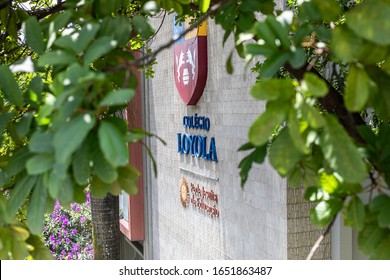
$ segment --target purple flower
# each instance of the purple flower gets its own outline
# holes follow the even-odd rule
[[[80,222],[83,223],[86,221],[86,218],[83,214],[80,218]]]
[[[72,249],[73,252],[77,252],[79,250],[80,246],[81,245],[77,243],[75,244],[74,245]]]
[[[51,241],[55,241],[55,239],[54,235],[50,235],[50,239]]]
[[[72,241],[68,238],[66,238],[66,244],[70,244],[71,242]]]
[[[77,230],[76,229],[72,229],[71,231],[71,235],[73,235],[77,234]]]

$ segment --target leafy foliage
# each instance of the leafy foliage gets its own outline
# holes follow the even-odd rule
[[[305,198],[318,204],[309,212],[313,222],[321,227],[331,223],[336,215],[342,212],[346,224],[358,230],[360,250],[374,258],[389,258],[389,211],[390,156],[389,139],[390,101],[388,93],[390,81],[388,0],[366,1],[328,0],[287,1],[292,10],[276,12],[273,0],[194,0],[171,0],[139,1],[125,0],[47,1],[33,1],[28,9],[19,1],[10,1],[1,6],[0,15],[0,99],[1,111],[0,118],[1,138],[0,179],[2,191],[0,199],[0,222],[5,226],[0,229],[0,250],[2,258],[23,258],[32,247],[39,251],[41,247],[35,235],[42,226],[46,206],[57,200],[63,204],[77,200],[90,179],[92,194],[101,197],[108,193],[117,194],[121,188],[136,194],[137,170],[128,163],[127,142],[139,140],[146,134],[128,132],[126,122],[113,115],[123,109],[132,96],[136,86],[133,68],[155,63],[155,55],[146,52],[146,60],[135,59],[133,51],[145,45],[155,32],[148,18],[161,9],[177,12],[181,18],[187,16],[200,17],[205,13],[213,14],[214,21],[225,30],[223,42],[232,36],[238,56],[256,62],[258,80],[251,90],[252,97],[266,102],[266,110],[255,120],[249,131],[249,142],[240,149],[249,153],[239,165],[242,185],[247,181],[253,164],[260,164],[268,156],[273,167],[294,187],[306,187]],[[15,211],[23,202],[27,203],[27,226],[15,221]],[[227,62],[227,72],[234,72],[231,53]],[[360,197],[368,191],[370,200],[365,201]],[[9,191],[10,199],[2,194]]]

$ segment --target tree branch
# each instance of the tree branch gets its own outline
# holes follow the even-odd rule
[[[12,0],[6,0],[0,3],[0,10],[5,8],[11,4]]]
[[[42,9],[34,11],[27,11],[27,13],[31,16],[35,16],[37,19],[38,20],[42,19],[47,16],[52,14],[58,12],[65,10],[65,8],[63,4],[64,2],[57,1],[58,4],[54,6],[50,7],[46,9]]]
[[[333,218],[324,231],[314,244],[306,258],[306,260],[311,260],[314,254],[319,247],[321,243],[324,239],[329,233],[335,221],[337,216],[334,216]]]
[[[310,67],[309,63],[307,63],[299,69],[294,69],[291,65],[287,64],[285,66],[286,70],[294,76],[298,81],[302,80],[305,73],[310,72],[316,75],[320,78],[325,82],[326,82],[329,90],[327,95],[323,97],[318,99],[320,105],[322,109],[337,116],[340,122],[351,137],[358,143],[363,143],[365,142],[362,138],[358,132],[356,127],[359,125],[364,125],[366,124],[363,118],[357,113],[350,113],[346,108],[344,102],[343,96],[321,75],[314,67]]]
[[[173,38],[169,41],[164,44],[154,51],[142,57],[131,62],[131,64],[135,65],[136,66],[144,66],[153,61],[156,56],[162,51],[170,47],[177,41],[193,30],[195,28],[196,28],[203,23],[202,22],[212,15],[214,15],[222,6],[226,1],[227,0],[223,0],[210,7],[210,9],[202,16],[196,21],[183,33],[178,37],[177,38]],[[122,68],[117,70],[122,70],[123,68],[122,66]]]

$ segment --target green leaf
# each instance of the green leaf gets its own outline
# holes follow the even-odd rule
[[[341,61],[350,62],[354,61],[358,58],[364,44],[363,39],[349,29],[344,25],[340,25],[333,29],[332,31],[331,48],[334,55]]]
[[[275,51],[274,49],[269,47],[268,45],[250,44],[246,44],[244,47],[245,53],[248,54],[255,56],[262,55],[267,57],[274,53]]]
[[[54,138],[54,144],[56,160],[60,162],[65,162],[71,155],[81,144],[84,140],[89,132],[94,126],[96,122],[96,119],[94,115],[89,113],[87,113],[78,116],[59,128],[59,130],[55,133]]]
[[[22,107],[24,102],[22,93],[14,77],[9,68],[5,65],[0,65],[0,89],[3,90],[5,97],[9,102],[18,107]]]
[[[339,174],[344,181],[351,183],[361,183],[368,175],[366,167],[360,155],[360,154],[347,133],[334,116],[326,115],[327,124],[324,128],[320,138],[322,151],[326,160],[331,168]]]
[[[294,49],[290,52],[289,63],[294,69],[297,69],[303,66],[306,62],[306,53],[304,49],[302,48],[296,48],[298,49]]]
[[[379,212],[378,219],[379,226],[383,228],[387,228],[390,224],[390,214],[389,216],[390,210],[390,197],[384,194],[381,194],[376,197],[371,201],[370,206],[370,210],[374,212]]]
[[[101,180],[98,176],[93,176],[90,183],[91,185],[91,195],[97,198],[103,198],[106,196],[110,189],[111,185],[110,183],[106,183]]]
[[[33,191],[28,208],[27,207],[27,212],[26,216],[29,229],[32,234],[41,235],[44,222],[44,215],[46,207],[47,198],[47,194],[45,186],[40,178],[37,183]]]
[[[329,196],[322,188],[314,186],[312,187],[308,187],[305,192],[304,196],[305,200],[307,200],[313,202],[318,202],[324,200],[328,200],[329,198]]]
[[[126,44],[130,40],[131,26],[128,17],[119,15],[116,15],[114,18],[110,17],[105,17],[102,24],[98,35],[99,37],[108,36],[112,36],[113,39],[117,41],[119,46]]]
[[[8,164],[6,168],[6,172],[7,172],[9,176],[14,176],[25,168],[25,165],[28,159],[31,158],[32,155],[25,146],[22,148],[16,151],[10,159]]]
[[[16,125],[16,131],[19,136],[26,136],[29,131],[32,121],[33,117],[33,113],[32,112],[28,112],[24,114],[20,120]]]
[[[203,13],[207,12],[208,8],[209,10],[211,0],[199,0],[199,3],[200,11]]]
[[[26,163],[26,169],[29,175],[35,175],[43,173],[49,170],[53,166],[54,160],[53,155],[51,154],[38,154],[29,159]]]
[[[371,224],[366,224],[362,231],[359,233],[358,240],[358,245],[360,250],[364,253],[370,255],[374,254],[377,250],[381,250],[380,246],[382,241],[389,237],[388,236],[388,230],[379,227],[375,224],[373,223],[369,223]],[[385,249],[389,250],[390,249],[385,247]]]
[[[24,242],[20,241],[15,238],[14,237],[11,241],[12,245],[11,249],[12,259],[15,260],[22,260],[26,258],[28,254],[27,248]]]
[[[101,37],[97,39],[97,40],[93,42],[86,52],[85,56],[84,57],[84,66],[87,66],[94,61],[99,58],[113,49],[117,46],[118,42],[109,37]]]
[[[302,137],[299,119],[298,120],[297,114],[299,113],[295,110],[291,109],[288,114],[288,131],[296,149],[301,153],[303,154],[307,154],[311,151],[310,150],[306,145],[305,141]]]
[[[342,208],[343,204],[341,200],[337,199],[331,199],[329,200],[320,202],[312,209],[311,210],[309,215],[312,222],[315,225],[322,227],[328,224]]]
[[[233,74],[234,70],[233,63],[232,65],[233,50],[228,57],[226,64],[226,70],[228,74]]]
[[[268,57],[267,59],[262,65],[260,72],[260,77],[264,79],[266,79],[274,76],[287,61],[290,57],[290,53],[284,52],[277,52]]]
[[[310,105],[306,104],[308,103],[303,103],[301,107],[303,117],[307,120],[310,126],[315,129],[320,128],[321,128],[326,125],[326,121],[324,117],[321,115],[319,111]]]
[[[51,65],[55,66],[56,65],[69,65],[73,63],[78,62],[76,56],[68,52],[61,50],[56,50],[54,51],[48,52],[42,55],[38,60],[38,66],[42,66]]]
[[[10,120],[15,116],[15,112],[5,112],[0,114],[0,131],[2,135],[4,131],[4,130],[7,126]]]
[[[324,20],[328,22],[340,20],[339,19],[341,13],[341,10],[339,2],[335,0],[325,0],[327,1],[319,0],[312,0],[313,4],[315,4],[317,7],[323,19]]]
[[[370,84],[372,82],[368,75],[362,66],[356,64],[352,64],[347,78],[344,98],[347,109],[354,112],[360,112],[364,107],[369,97],[370,90],[371,88]]]
[[[23,227],[18,225],[15,225],[10,227],[12,234],[12,235],[16,240],[20,241],[24,241],[29,238],[30,234],[28,230]]]
[[[50,252],[49,248],[44,245],[40,237],[41,236],[32,235],[31,234],[29,238],[26,242],[31,245],[34,249],[30,253],[34,259],[39,260],[53,260],[53,257],[51,253]]]
[[[83,145],[76,150],[73,156],[72,167],[74,177],[78,185],[84,185],[88,183],[88,180],[90,176],[91,171],[90,168],[90,163],[91,157],[89,153],[89,150],[87,146],[87,145],[86,141]]]
[[[238,166],[241,170],[240,171],[241,183],[241,187],[243,187],[247,181],[249,172],[252,167],[252,164],[255,163],[261,164],[264,160],[267,153],[267,145],[263,145],[259,147],[254,147],[251,143],[247,143],[240,148],[239,151],[243,151],[249,149],[249,147],[255,148],[255,150],[249,154],[249,155],[242,159]]]
[[[29,143],[29,147],[28,145],[30,151],[36,153],[50,153],[54,151],[53,142],[53,133],[49,131],[43,131],[45,132],[37,131],[32,135],[32,136]]]
[[[257,99],[270,101],[277,100],[287,100],[295,95],[295,89],[292,80],[288,79],[271,79],[258,82],[251,88],[250,92],[253,97]]]
[[[140,174],[138,170],[133,166],[129,164],[125,166],[118,168],[118,178],[116,182],[122,190],[126,191],[129,195],[136,195],[138,192],[137,181],[139,178]]]
[[[124,105],[128,103],[134,95],[134,90],[132,89],[121,89],[119,90],[110,92],[107,95],[99,104],[100,107],[105,106],[111,106]]]
[[[147,39],[154,34],[154,30],[152,26],[150,24],[146,17],[137,15],[133,17],[133,25],[137,33],[138,32],[139,33],[142,39]]]
[[[16,184],[15,187],[11,193],[7,205],[7,210],[10,216],[14,216],[19,208],[25,200],[28,195],[36,183],[38,178],[37,176],[25,176],[19,180]]]
[[[274,102],[276,103],[268,103],[268,105],[265,112],[262,113],[252,125],[249,130],[249,139],[252,144],[256,146],[260,146],[267,142],[269,137],[271,136],[277,126],[285,120],[287,113],[289,109],[290,105],[285,103]]]
[[[93,146],[95,147],[93,151],[92,150],[93,156],[93,168],[97,176],[105,183],[110,184],[114,182],[117,179],[118,175],[116,169],[106,160],[101,151],[99,147],[100,146]]]
[[[61,204],[64,205],[69,205],[73,200],[73,196],[74,192],[73,188],[73,184],[69,176],[67,176],[63,182],[63,184],[62,184],[58,194],[58,198]]]
[[[360,198],[356,196],[352,196],[352,197],[348,204],[343,210],[344,221],[345,225],[349,226],[359,231],[363,229],[364,225],[365,213],[365,209],[364,205],[360,199]]]
[[[31,49],[41,55],[44,51],[44,45],[43,38],[40,25],[39,26],[38,20],[34,17],[29,17],[23,24],[23,25],[25,32],[26,40],[27,44]]]
[[[79,33],[79,34],[75,43],[76,49],[76,53],[79,53],[85,50],[92,40],[95,39],[95,36],[99,30],[100,26],[100,25],[96,23],[88,22],[87,24],[83,26]]]
[[[284,177],[293,169],[302,157],[303,155],[297,148],[293,148],[294,142],[289,133],[288,134],[288,129],[283,129],[276,138],[273,142],[270,149],[269,157],[271,165],[277,170],[280,175]]]
[[[304,93],[308,95],[313,95],[311,96],[320,97],[325,96],[328,92],[328,88],[326,82],[325,82],[316,75],[312,73],[305,73],[304,78],[301,83],[301,88]]]
[[[100,125],[98,130],[99,144],[105,158],[111,165],[116,167],[121,166],[125,166],[128,162],[128,152],[127,147],[125,143],[124,135],[111,123],[104,120]]]
[[[366,1],[350,10],[350,12],[346,13],[346,22],[349,28],[355,32],[358,35],[362,37],[379,45],[385,46],[390,44],[390,36],[384,36],[390,28],[390,19],[388,15],[390,14],[390,5],[388,1],[383,1],[380,0],[376,1]]]

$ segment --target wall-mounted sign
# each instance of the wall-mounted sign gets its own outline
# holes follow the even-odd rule
[[[205,135],[195,135],[187,133],[177,133],[178,141],[178,153],[189,155],[211,161],[218,162],[217,151],[216,145],[214,136],[209,138]],[[210,119],[207,117],[195,115],[193,116],[183,116],[183,127],[188,129],[192,129],[209,131],[210,127]]]
[[[189,187],[187,181],[183,176],[181,181],[180,188],[180,196],[183,207],[188,207],[188,201],[192,206],[192,207],[200,210],[206,213],[212,217],[219,217],[220,213],[217,207],[218,203],[218,196],[213,190],[205,188],[205,187],[195,183],[191,182]]]
[[[207,78],[207,25],[205,21],[197,28],[188,33],[182,38],[175,42],[174,47],[174,74],[176,87],[179,93],[181,98],[186,105],[196,105],[203,93]],[[186,19],[185,23],[180,23],[176,24],[176,17],[174,17],[173,22],[174,37],[178,37],[188,29],[190,25],[189,23],[190,19]]]

